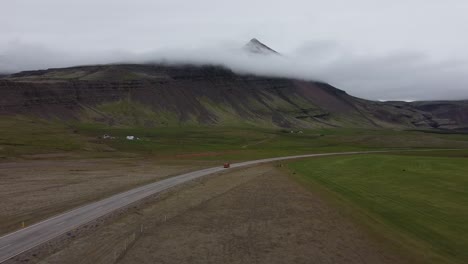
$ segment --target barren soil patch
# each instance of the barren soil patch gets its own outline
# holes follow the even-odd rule
[[[26,225],[30,225],[38,221],[76,207],[146,183],[156,181],[167,176],[210,166],[210,164],[201,162],[175,162],[162,164],[150,159],[91,159],[87,160],[43,160],[0,163],[0,235],[21,228],[23,220]]]

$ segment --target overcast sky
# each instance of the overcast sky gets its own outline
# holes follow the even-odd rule
[[[128,61],[156,61],[163,58],[167,60],[223,64],[239,71],[270,75],[323,80],[353,95],[371,99],[398,100],[447,99],[468,99],[468,0],[329,0],[325,1],[307,0],[274,1],[270,0],[131,0],[82,0],[78,1],[54,0],[0,0],[0,72],[8,72],[83,64]],[[254,37],[285,55],[281,58],[272,59],[244,57],[232,51]]]

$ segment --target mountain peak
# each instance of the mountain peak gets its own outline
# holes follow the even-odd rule
[[[273,54],[275,55],[279,55],[279,53],[269,47],[261,42],[257,39],[256,38],[252,38],[244,47],[244,51],[245,50],[251,53],[265,55],[269,55]]]
[[[259,39],[253,38],[248,42],[259,44],[264,44],[262,43],[258,40]]]

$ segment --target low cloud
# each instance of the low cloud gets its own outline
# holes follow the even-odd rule
[[[27,70],[31,70],[82,65],[116,63],[167,63],[171,64],[222,65],[240,74],[248,74],[324,81],[346,91],[352,95],[368,99],[381,100],[423,100],[446,99],[468,99],[468,62],[464,60],[436,60],[423,53],[402,51],[389,54],[360,54],[347,49],[332,41],[319,41],[305,44],[293,51],[282,56],[266,56],[249,54],[238,48],[231,48],[236,45],[226,45],[195,49],[161,49],[150,52],[137,53],[124,51],[89,52],[85,51],[53,50],[40,45],[17,42],[10,43],[0,53],[0,71],[9,73]]]

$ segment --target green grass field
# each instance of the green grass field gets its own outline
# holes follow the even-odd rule
[[[111,156],[124,153],[135,155],[149,155],[162,158],[171,158],[183,156],[188,159],[210,159],[235,161],[269,157],[312,153],[341,151],[414,148],[418,149],[427,148],[468,148],[468,135],[458,135],[427,133],[416,131],[411,131],[355,129],[322,129],[306,130],[302,129],[303,133],[295,133],[277,128],[263,128],[248,126],[229,127],[225,126],[214,126],[210,127],[196,126],[146,128],[142,127],[114,127],[91,123],[66,123],[58,121],[48,121],[23,117],[0,117],[0,157],[16,157],[29,154],[60,152],[72,152],[87,156]],[[103,140],[98,138],[104,134],[108,134],[117,138],[111,140]],[[129,141],[124,138],[128,135],[138,136],[141,140],[136,141]]]
[[[290,169],[298,173],[298,179],[305,183],[311,183],[310,187],[323,189],[343,205],[357,212],[357,218],[379,233],[385,234],[411,252],[426,256],[424,262],[447,263],[468,263],[468,151],[444,151],[440,152],[408,152],[401,155],[389,154],[380,154],[317,158],[292,162],[288,165]]]
[[[19,116],[17,117],[4,117],[0,118],[0,157],[14,157],[26,154],[47,153],[61,151],[76,151],[82,149],[87,149],[88,142],[78,135],[74,133],[72,129],[64,125],[38,119],[33,119]]]
[[[468,135],[447,135],[433,134],[411,131],[374,130],[354,129],[329,129],[301,130],[303,133],[290,133],[290,130],[252,127],[247,126],[241,127],[227,127],[223,126],[203,127],[189,127],[133,128],[122,128],[99,126],[91,124],[80,124],[75,126],[79,134],[85,135],[90,138],[96,138],[101,135],[106,134],[117,136],[116,140],[99,141],[100,144],[105,144],[117,150],[163,157],[170,157],[175,155],[194,154],[191,158],[202,159],[226,159],[234,161],[270,157],[311,153],[344,151],[363,150],[418,148],[468,148]],[[126,135],[134,135],[140,137],[140,141],[129,141],[124,139]],[[213,151],[217,155],[202,155]],[[294,129],[295,132],[300,129]]]

